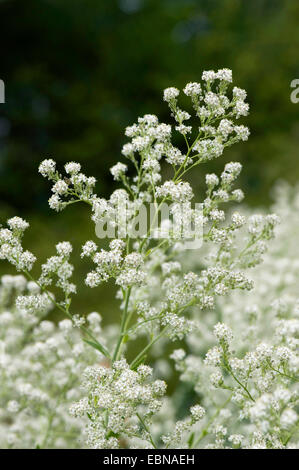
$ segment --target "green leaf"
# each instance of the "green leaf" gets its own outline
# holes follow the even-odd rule
[[[108,358],[111,359],[110,355],[108,351],[104,346],[99,343],[96,343],[92,341],[85,339],[83,339],[84,341],[85,342],[102,353],[103,354]]]
[[[192,432],[189,438],[187,444],[188,442],[188,447],[191,448],[194,442],[194,438],[195,436],[194,432]]]
[[[136,370],[139,365],[146,359],[147,355],[146,354],[144,355],[136,362],[135,361],[133,368],[132,366],[132,370]]]

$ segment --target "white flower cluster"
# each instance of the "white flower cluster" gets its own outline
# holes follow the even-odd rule
[[[165,436],[162,436],[162,440],[166,447],[167,448],[172,447],[177,448],[178,445],[182,445],[182,441],[186,440],[186,437],[191,430],[193,426],[205,416],[205,411],[203,407],[199,405],[193,405],[190,410],[190,416],[183,421],[179,421],[175,423],[174,431]]]
[[[140,285],[144,281],[145,275],[141,268],[143,263],[143,258],[141,254],[137,252],[132,252],[126,255],[124,254],[125,244],[122,240],[115,239],[110,244],[110,251],[103,250],[97,251],[96,243],[89,241],[83,246],[81,255],[82,257],[86,256],[91,257],[96,266],[96,270],[87,274],[85,283],[90,287],[97,287],[102,281],[107,281],[111,278],[115,279],[116,284],[123,288],[131,287],[134,285]]]
[[[242,167],[237,161],[226,164],[222,173],[206,175],[206,196],[197,209],[189,207],[195,193],[184,176],[197,166],[222,155],[226,147],[248,138],[249,130],[235,121],[247,114],[246,92],[236,87],[231,90],[232,74],[228,69],[203,72],[201,83],[188,83],[183,91],[190,100],[198,122],[197,126],[186,125],[192,114],[178,107],[179,90],[172,87],[164,90],[164,97],[176,122],[175,127],[158,121],[156,116],[147,114],[125,130],[126,136],[131,139],[121,150],[129,165],[118,163],[111,168],[112,177],[123,185],[106,200],[94,194],[95,178],[84,176],[79,163],[71,162],[65,165],[65,177],[58,172],[52,159],[43,160],[39,172],[53,183],[49,206],[57,211],[81,200],[91,208],[91,220],[98,225],[110,224],[112,232],[109,248],[103,248],[90,239],[83,245],[81,255],[93,263],[85,279],[87,287],[96,287],[107,280],[115,284],[120,305],[120,325],[108,324],[102,332],[99,314],[80,315],[71,311],[72,299],[77,287],[71,282],[74,267],[70,263],[72,245],[66,241],[56,244],[56,253],[42,265],[40,278],[32,276],[35,256],[22,248],[22,236],[29,223],[17,217],[8,220],[6,228],[0,228],[0,258],[8,261],[26,276],[4,276],[0,288],[0,362],[0,447],[19,447],[166,448],[281,448],[298,447],[298,362],[299,303],[297,289],[299,270],[297,246],[299,194],[281,186],[275,210],[282,220],[274,214],[252,214],[247,208],[227,210],[226,203],[240,203],[244,192],[234,187]],[[164,202],[171,203],[170,212],[185,229],[190,220],[197,230],[202,229],[202,248],[188,251],[185,241],[178,237],[171,221],[163,221],[164,238],[154,238],[157,228],[153,222],[143,234],[135,230],[138,211],[150,203],[154,210],[154,223],[161,217]],[[182,382],[174,394],[167,396],[165,378],[175,383],[177,379],[168,357],[170,341],[175,341],[178,348],[171,355]],[[56,326],[47,316],[52,308],[65,317]],[[171,165],[167,180],[163,179],[164,160]],[[172,139],[174,131],[179,146],[174,145]],[[274,231],[278,231],[278,238],[273,241]],[[187,229],[188,239],[192,237],[191,229]]]
[[[65,171],[67,176],[63,177],[56,169],[56,162],[51,159],[46,159],[39,165],[39,172],[46,178],[53,183],[52,190],[53,194],[49,200],[49,205],[52,210],[60,211],[73,202],[78,200],[88,201],[93,199],[93,191],[97,180],[93,177],[87,177],[85,174],[81,173],[81,164],[74,162],[70,162],[65,165]]]
[[[110,170],[115,180],[119,181],[123,177],[127,170],[127,165],[124,164],[120,162],[117,163],[117,164],[113,166]]]
[[[32,268],[36,260],[35,256],[31,252],[23,250],[21,241],[25,230],[29,227],[29,224],[24,220],[19,217],[13,217],[7,221],[8,228],[0,228],[0,259],[9,261],[13,265],[15,266],[18,271],[31,271]]]
[[[63,290],[67,298],[71,294],[76,292],[76,286],[72,283],[69,282],[69,279],[72,275],[74,267],[68,261],[72,251],[72,245],[68,242],[59,242],[56,246],[57,255],[49,258],[46,263],[42,265],[42,273],[37,283],[42,287],[52,285],[54,279],[57,278],[55,285]]]
[[[204,431],[199,431],[196,446],[211,448],[298,448],[298,402],[299,360],[298,356],[299,334],[299,301],[297,287],[299,268],[297,253],[299,191],[284,185],[279,185],[276,191],[277,201],[274,208],[281,220],[276,236],[264,258],[264,262],[251,272],[256,287],[248,294],[239,292],[217,301],[218,319],[212,330],[218,344],[209,349],[208,345],[213,345],[214,340],[211,334],[213,318],[208,323],[201,321],[198,329],[186,338],[191,352],[188,356],[183,349],[174,351],[172,358],[181,374],[181,380],[193,383],[195,390],[200,396],[204,396],[203,405],[209,412],[210,425]],[[269,223],[276,222],[276,216],[250,216],[248,230],[253,237],[268,236],[268,230],[264,229],[265,218]],[[259,257],[261,251],[256,247]]]
[[[22,308],[14,307],[14,298],[36,290],[36,285],[29,284],[23,276],[7,276],[2,277],[0,287],[0,370],[1,383],[0,404],[0,448],[31,448],[44,447],[55,448],[76,447],[78,438],[83,443],[83,423],[71,417],[68,410],[73,400],[81,398],[80,378],[85,367],[102,360],[103,356],[98,352],[82,342],[78,333],[74,329],[70,320],[62,320],[58,326],[44,318],[47,312],[43,312],[43,318],[40,311],[24,316]],[[100,315],[94,312],[88,316],[88,323],[93,325],[95,331],[100,334]],[[65,323],[70,322],[70,329]],[[23,304],[20,300],[16,304]]]
[[[157,187],[156,194],[157,198],[165,198],[163,199],[169,198],[173,201],[178,202],[185,202],[190,200],[193,196],[192,188],[188,182],[180,182],[176,184],[172,181],[167,181],[161,186]]]
[[[83,375],[83,386],[86,391],[87,396],[71,407],[70,411],[72,416],[80,416],[87,415],[90,421],[87,427],[87,442],[90,447],[98,449],[109,448],[120,448],[120,443],[135,437],[147,441],[152,444],[147,427],[153,414],[157,413],[162,405],[161,397],[166,393],[166,383],[159,380],[151,382],[152,369],[148,366],[140,365],[135,372],[131,369],[124,359],[123,359],[115,362],[112,368],[94,366],[86,369]]]

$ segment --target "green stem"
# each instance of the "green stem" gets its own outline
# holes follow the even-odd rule
[[[157,446],[153,440],[153,439],[147,425],[145,423],[141,416],[140,416],[139,413],[136,414],[143,427],[147,433],[150,441],[152,445],[156,450],[157,448]]]
[[[158,336],[157,336],[151,341],[147,345],[136,357],[132,362],[130,365],[131,369],[135,369],[134,368],[138,362],[145,354],[151,347],[154,344],[163,336],[167,328],[166,326],[159,334]]]
[[[210,426],[218,416],[222,409],[229,403],[231,399],[233,394],[231,394],[227,399],[216,411],[212,416],[208,422],[206,426],[202,431],[198,438],[193,444],[191,447],[192,448],[196,448],[196,447],[199,443],[207,434]]]
[[[113,356],[112,360],[113,362],[117,360],[119,358],[124,340],[125,336],[125,331],[126,323],[128,312],[128,308],[129,300],[131,292],[131,286],[126,292],[126,297],[124,309],[122,316],[120,333],[116,347]]]
[[[289,379],[294,381],[297,382],[299,381],[299,377],[293,376],[291,376],[280,371],[274,368],[269,364],[270,368],[274,371],[280,375],[284,376],[285,377],[289,378]]]
[[[238,378],[236,377],[228,363],[226,363],[226,368],[227,370],[238,384],[241,386],[246,393],[250,400],[254,402],[255,401],[248,390],[246,386],[240,382]]]
[[[31,280],[38,285],[42,292],[44,292],[52,303],[62,312],[69,318],[73,321],[73,316],[68,310],[64,308],[57,302],[56,301],[46,288],[43,286],[36,280],[34,278],[27,270],[24,270],[25,275]],[[83,332],[105,351],[107,355],[107,357],[111,357],[109,353],[106,349],[93,335],[90,331],[88,331],[90,330],[82,325],[78,328]]]
[[[131,332],[134,332],[139,326],[144,324],[147,323],[151,322],[162,317],[162,316],[161,312],[160,314],[152,317],[148,319],[142,321],[135,324],[124,332],[125,336],[126,335]]]

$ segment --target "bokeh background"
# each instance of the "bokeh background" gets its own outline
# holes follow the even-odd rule
[[[77,269],[76,280],[80,285],[74,309],[79,314],[97,310],[110,320],[117,313],[113,287],[109,285],[95,290],[86,289],[81,282],[89,267],[79,258],[80,246],[85,240],[95,238],[93,225],[89,221],[88,208],[76,205],[59,214],[48,209],[49,185],[37,172],[38,163],[45,158],[54,158],[60,166],[71,160],[80,161],[87,174],[98,177],[97,193],[107,197],[115,186],[108,169],[119,160],[121,147],[125,141],[123,129],[145,113],[154,113],[167,122],[170,118],[166,104],[161,100],[163,88],[170,86],[183,87],[188,81],[197,81],[205,69],[229,67],[233,70],[235,85],[247,90],[252,113],[243,121],[252,129],[249,142],[236,145],[226,151],[225,156],[204,169],[219,172],[225,163],[232,160],[242,161],[244,168],[240,183],[246,194],[246,203],[255,206],[268,206],[271,201],[271,189],[275,181],[282,178],[292,183],[299,180],[298,146],[299,142],[299,105],[290,101],[290,82],[299,76],[299,37],[298,32],[299,4],[297,0],[31,0],[23,1],[1,0],[0,4],[1,38],[0,78],[6,83],[6,103],[0,105],[0,219],[3,224],[8,216],[21,215],[31,222],[31,228],[25,236],[25,244],[43,262],[54,253],[54,246],[58,241],[69,240],[74,244],[75,251],[73,259]],[[201,169],[192,178],[198,192],[202,190],[203,174]],[[13,271],[1,261],[0,274]]]

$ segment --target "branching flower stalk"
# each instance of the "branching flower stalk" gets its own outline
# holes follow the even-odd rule
[[[110,240],[108,249],[99,248],[99,241],[89,240],[83,245],[81,256],[89,259],[93,266],[85,279],[86,285],[93,289],[110,280],[114,281],[120,306],[120,323],[101,331],[99,314],[80,315],[71,313],[70,306],[77,287],[71,282],[73,267],[69,262],[73,247],[66,240],[56,245],[56,254],[42,264],[40,277],[35,279],[31,273],[36,257],[22,247],[22,237],[29,224],[18,216],[7,221],[7,228],[0,229],[0,258],[8,261],[29,280],[19,276],[3,283],[3,308],[0,320],[5,326],[2,340],[8,352],[3,364],[10,361],[19,372],[18,355],[24,357],[28,377],[43,390],[49,384],[38,365],[38,361],[49,370],[54,384],[46,393],[32,391],[30,383],[18,385],[14,370],[0,369],[7,384],[2,399],[4,420],[0,424],[5,446],[18,446],[20,433],[29,409],[39,417],[36,422],[44,439],[37,439],[37,429],[29,430],[26,445],[62,447],[67,444],[97,448],[175,447],[192,448],[203,444],[207,447],[277,447],[290,446],[296,435],[295,407],[298,400],[293,389],[298,373],[295,364],[295,338],[286,346],[286,335],[270,349],[253,342],[244,350],[241,345],[236,358],[233,349],[235,321],[241,314],[238,306],[227,318],[227,323],[216,321],[216,313],[235,303],[236,294],[245,300],[254,284],[246,275],[249,268],[258,269],[279,219],[275,214],[263,215],[242,214],[224,205],[242,202],[243,191],[233,188],[241,170],[240,162],[227,163],[221,175],[206,174],[206,196],[200,204],[194,204],[194,192],[186,177],[191,170],[198,170],[206,162],[221,157],[226,147],[248,139],[249,129],[236,121],[249,113],[245,90],[232,86],[232,72],[227,69],[203,72],[201,83],[188,83],[182,92],[191,100],[194,125],[186,125],[192,116],[179,105],[179,89],[172,87],[164,90],[163,98],[169,107],[176,126],[159,122],[157,116],[148,114],[126,129],[125,134],[130,140],[121,148],[128,165],[120,162],[111,168],[111,174],[122,186],[105,199],[95,194],[96,179],[81,173],[81,164],[73,162],[65,164],[65,175],[57,171],[55,160],[47,159],[39,165],[39,172],[52,183],[49,207],[59,212],[72,204],[83,202],[91,209],[91,219],[98,237],[104,233]],[[165,350],[173,340],[188,350],[179,349],[170,354],[183,382],[193,386],[193,405],[185,408],[184,417],[178,421],[174,402],[166,394],[166,378],[170,367]],[[266,425],[259,427],[256,408],[267,405],[265,395],[290,380],[289,397],[279,398]],[[238,433],[228,431],[223,422],[240,407]],[[51,308],[57,308],[67,317],[57,327],[45,318]],[[8,307],[15,312],[15,321],[6,311],[6,297],[15,288],[16,304]],[[151,210],[150,225],[140,230],[140,213]],[[7,413],[14,424],[8,441],[4,436]],[[163,167],[168,164],[172,169],[172,178],[163,181]],[[55,299],[51,287],[60,288],[62,299]],[[137,353],[135,358],[128,363],[128,346]],[[134,342],[141,337],[144,345],[137,352]],[[59,419],[55,410],[56,406],[64,408]],[[168,208],[168,219],[163,219],[165,204]],[[212,330],[219,345],[213,347]],[[16,279],[22,279],[22,289],[18,289]],[[176,134],[182,147],[173,144]],[[21,418],[12,418],[11,413],[19,413]],[[268,385],[263,387],[260,383],[265,377]],[[251,428],[242,423],[247,420],[251,423]],[[55,346],[56,337],[60,346]]]

